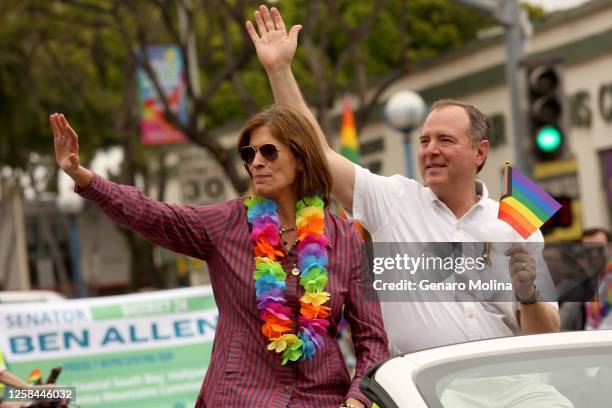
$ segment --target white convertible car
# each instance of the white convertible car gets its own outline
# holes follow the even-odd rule
[[[361,384],[361,390],[381,407],[420,408],[612,408],[612,330],[601,330],[533,335],[492,339],[439,347],[388,359],[371,368]]]

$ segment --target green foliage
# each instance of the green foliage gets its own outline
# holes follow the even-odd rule
[[[85,165],[96,149],[119,144],[126,146],[127,171],[122,176],[129,180],[139,171],[147,181],[156,178],[148,172],[163,154],[164,148],[144,147],[138,143],[138,118],[133,115],[136,102],[134,65],[136,52],[145,45],[177,43],[179,34],[177,0],[0,0],[0,122],[4,126],[0,136],[0,167],[23,168],[33,166],[32,153],[41,154],[38,163],[53,161],[53,146],[48,117],[52,112],[64,112],[79,134],[80,154]],[[281,10],[288,28],[295,24],[310,25],[299,37],[307,36],[316,49],[314,54],[306,52],[302,45],[298,48],[294,69],[296,77],[310,100],[320,102],[317,107],[324,113],[342,90],[356,87],[356,72],[366,76],[367,81],[393,73],[415,59],[432,56],[462,45],[474,38],[478,30],[491,24],[484,16],[447,0],[284,0],[275,4]],[[253,111],[273,102],[266,75],[256,58],[253,47],[245,33],[244,19],[251,19],[260,0],[192,0],[201,94],[206,95],[199,113],[208,129],[241,122]],[[155,272],[150,244],[141,245],[139,240],[129,239],[134,263],[132,281],[135,285]],[[236,188],[240,184],[228,163],[228,174]],[[236,71],[227,70],[230,59],[240,62]],[[189,135],[201,145],[206,134]],[[323,77],[314,77],[317,69],[322,67]],[[366,23],[371,16],[378,16],[369,27]]]
[[[55,112],[65,112],[81,136],[80,146],[83,157],[90,157],[95,149],[119,143],[123,135],[118,130],[125,117],[125,88],[134,78],[126,75],[126,63],[138,45],[138,30],[144,32],[149,43],[173,43],[175,32],[164,23],[164,11],[176,30],[177,11],[175,1],[150,1],[126,2],[118,0],[47,1],[43,0],[2,0],[0,7],[0,120],[5,130],[0,135],[0,164],[16,167],[24,166],[30,152],[52,155],[51,133],[48,124],[48,114]],[[483,15],[448,0],[389,0],[359,46],[366,74],[370,79],[387,75],[409,61],[438,54],[462,45],[474,38],[478,30],[492,23]],[[311,34],[333,94],[355,84],[354,54],[342,65],[339,60],[353,44],[356,31],[383,3],[377,0],[350,0],[324,1],[286,0],[275,5],[280,8],[288,27],[296,23],[305,24],[312,12],[319,12]],[[245,42],[243,21],[227,10],[243,2],[194,2],[200,81],[204,90],[226,66],[228,50],[235,57],[252,44]],[[237,92],[234,81],[228,76],[210,96],[202,113],[207,127],[212,128],[243,118],[250,113]],[[253,53],[249,62],[240,69],[238,76],[250,99],[260,108],[273,102],[265,74]],[[299,47],[294,67],[296,76],[308,95],[315,96],[318,89],[303,48]],[[253,1],[244,9],[243,20],[250,17],[259,2]],[[146,149],[136,155],[146,161]],[[528,8],[533,15],[538,9]]]
[[[243,117],[247,115],[240,103],[238,96],[234,90],[232,84],[228,81],[224,81],[221,85],[219,91],[212,98],[205,113],[205,122],[208,127],[212,127],[217,126],[223,123],[227,120],[234,117]]]
[[[448,0],[389,0],[370,29],[361,48],[366,74],[370,79],[385,76],[411,61],[426,57],[430,57],[461,46],[475,38],[479,30],[494,24],[491,20],[482,14]],[[325,65],[327,74],[337,64],[341,56],[355,40],[354,33],[380,6],[381,0],[339,0],[320,5],[320,16],[314,36],[316,46],[325,35],[328,39],[328,45],[320,50],[323,55],[320,62]],[[303,51],[299,49],[295,72],[298,81],[306,91],[307,95],[317,91]],[[352,59],[337,73],[331,86],[338,90],[354,86],[355,76],[355,66]],[[296,10],[289,8],[296,2],[284,2],[281,12],[288,15],[285,21],[289,24],[305,22],[312,9],[307,7]],[[336,6],[336,11],[330,10],[330,3]]]
[[[529,17],[530,21],[535,22],[539,21],[540,20],[545,16],[545,12],[543,8],[539,6],[535,5],[533,5],[527,2],[523,2],[521,5],[522,9],[526,11]]]
[[[31,151],[47,155],[52,152],[52,137],[47,116],[54,112],[64,112],[69,116],[74,127],[86,135],[79,144],[86,160],[93,147],[115,143],[110,133],[113,128],[99,125],[108,117],[118,101],[117,95],[118,87],[114,89],[100,77],[100,73],[92,62],[90,47],[93,38],[92,32],[79,29],[79,37],[74,33],[81,25],[79,13],[66,8],[59,9],[49,2],[23,1],[10,4],[0,18],[0,111],[0,119],[6,131],[0,134],[0,163],[13,167],[25,167]],[[111,68],[106,77],[111,78],[113,73]]]

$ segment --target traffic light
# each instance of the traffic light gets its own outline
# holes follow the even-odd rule
[[[527,126],[532,149],[536,161],[546,161],[559,159],[564,155],[566,134],[565,135],[566,112],[564,100],[562,73],[562,66],[560,60],[545,60],[531,63],[527,65]]]

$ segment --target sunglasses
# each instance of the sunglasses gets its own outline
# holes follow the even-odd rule
[[[253,162],[257,152],[259,151],[263,158],[268,161],[274,161],[278,159],[278,153],[281,149],[275,145],[270,143],[262,145],[258,148],[254,146],[247,146],[241,147],[239,152],[242,160],[245,164],[249,165]]]

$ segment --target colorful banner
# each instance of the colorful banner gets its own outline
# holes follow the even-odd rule
[[[76,387],[76,403],[83,407],[170,407],[177,408],[193,406],[209,363],[218,315],[211,288],[207,286],[128,295],[44,303],[0,304],[0,346],[9,369],[23,379],[35,368],[40,368],[44,380],[54,366],[62,366],[63,370],[57,382],[63,386]]]
[[[178,46],[152,46],[147,48],[147,55],[151,66],[169,103],[170,108],[178,117],[181,123],[187,123],[186,77],[181,50]],[[139,67],[137,71],[137,77],[139,93],[139,106],[142,144],[150,145],[169,144],[183,142],[187,140],[184,134],[168,123],[164,116],[164,108],[152,82],[143,68]]]

